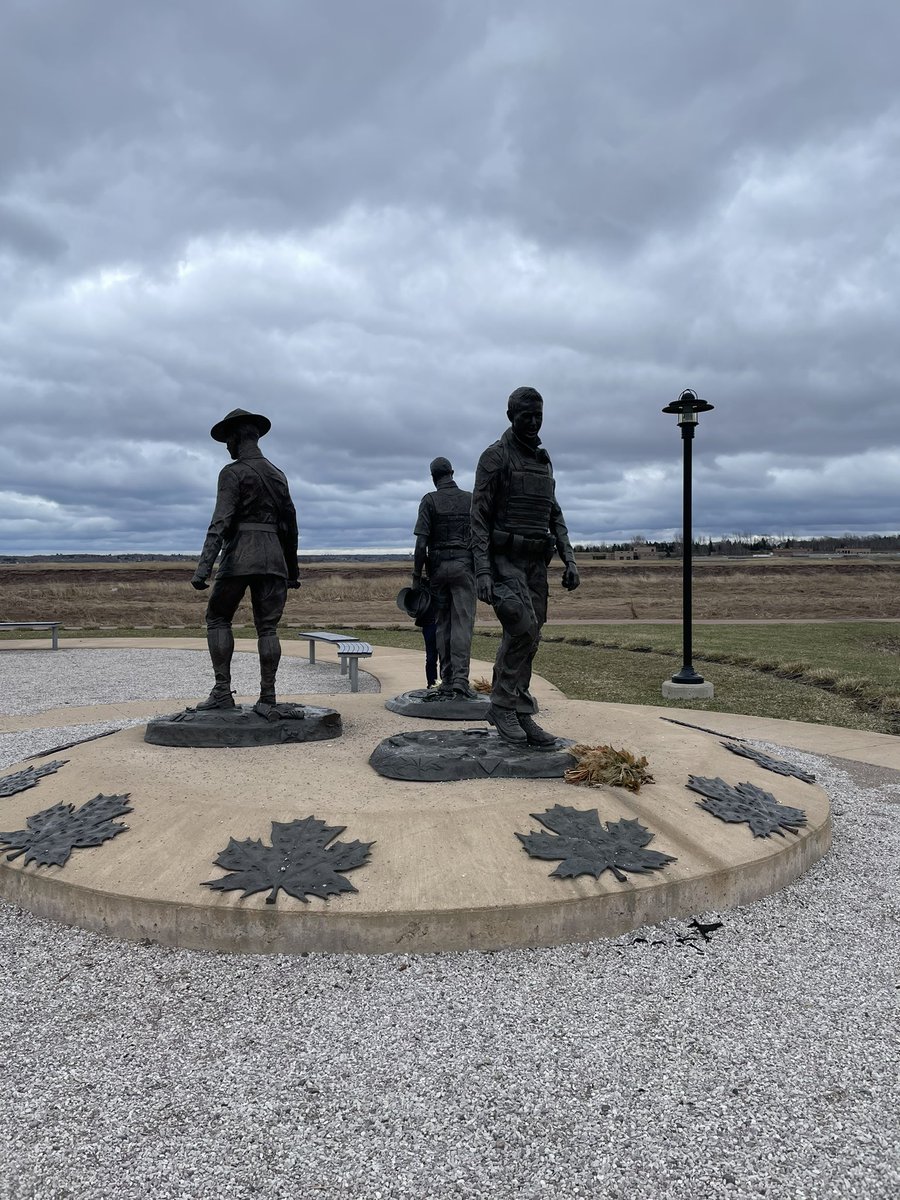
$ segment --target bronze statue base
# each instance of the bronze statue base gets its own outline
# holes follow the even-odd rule
[[[390,711],[406,717],[413,717],[431,721],[486,721],[490,700],[486,694],[471,698],[457,695],[446,695],[438,693],[436,689],[416,689],[398,695],[385,702],[385,707]]]
[[[265,716],[248,705],[225,709],[200,710],[188,708],[183,712],[152,719],[148,725],[143,739],[150,744],[174,747],[251,747],[325,740],[339,737],[342,732],[341,716],[336,710],[308,705],[280,704],[272,708],[273,715]]]
[[[492,731],[474,729],[470,730],[427,730],[402,733],[383,740],[375,749],[368,761],[376,772],[385,777],[402,780],[431,782],[494,778],[500,779],[517,778],[548,779],[561,777],[576,762],[567,749],[573,742],[567,739],[558,739],[556,745],[543,749],[515,746],[503,741]]]

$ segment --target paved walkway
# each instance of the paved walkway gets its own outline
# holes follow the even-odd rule
[[[673,719],[733,736],[771,742],[816,754],[834,756],[900,771],[900,737],[839,727],[745,715],[650,706],[614,705],[610,707]],[[26,717],[0,716],[0,733],[92,720],[149,716],[168,711],[172,704],[164,700],[97,705],[81,710],[69,706]],[[395,647],[378,647],[371,663],[385,693],[394,694],[422,685],[423,653]],[[206,650],[205,640],[197,638],[67,638],[63,646],[70,648]],[[46,640],[0,642],[0,656],[5,651],[33,650],[49,653]],[[307,642],[284,640],[283,651],[286,658],[306,658]],[[549,681],[536,677],[538,695],[563,695]],[[471,676],[490,675],[492,663],[474,659]],[[320,662],[338,661],[334,648],[320,646],[316,654]],[[238,639],[236,650],[255,653],[256,645],[252,639]]]

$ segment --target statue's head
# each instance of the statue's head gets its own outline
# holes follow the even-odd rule
[[[507,415],[516,436],[526,440],[537,438],[542,424],[543,398],[535,388],[524,386],[516,389],[509,395],[508,402]]]
[[[435,484],[441,479],[452,478],[453,474],[453,469],[449,460],[443,457],[438,457],[433,460],[430,465],[430,473]]]
[[[237,459],[242,445],[250,442],[254,444],[270,430],[271,423],[268,418],[260,414],[254,414],[242,409],[235,409],[229,413],[211,429],[210,434],[214,440],[225,443],[232,459]]]
[[[240,452],[243,447],[257,444],[260,437],[260,430],[256,425],[248,422],[244,422],[233,426],[226,441],[226,445],[231,458],[235,460],[239,457]]]

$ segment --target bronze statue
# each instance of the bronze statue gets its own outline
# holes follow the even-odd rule
[[[436,636],[441,678],[438,696],[475,698],[476,694],[469,684],[469,668],[476,607],[476,594],[472,552],[470,523],[471,493],[460,489],[453,479],[453,467],[446,458],[438,457],[429,466],[436,491],[428,492],[421,500],[414,532],[416,537],[414,556],[413,588],[419,588],[426,573],[436,618]]]
[[[285,606],[287,589],[299,587],[297,518],[285,475],[261,454],[257,442],[272,426],[267,417],[236,408],[210,429],[212,438],[227,445],[232,461],[219,473],[216,505],[191,586],[199,590],[208,588],[208,578],[221,547],[223,552],[206,613],[207,639],[216,682],[207,700],[197,705],[200,710],[235,708],[231,686],[231,665],[234,648],[232,618],[249,587],[260,662],[260,697],[253,710],[270,719],[276,711],[275,679],[282,649],[276,630]]]
[[[556,497],[551,462],[538,437],[542,422],[543,402],[541,394],[531,387],[518,387],[509,397],[507,415],[512,426],[480,456],[470,513],[478,598],[492,605],[504,631],[495,661],[489,720],[504,741],[541,748],[554,745],[557,739],[534,722],[536,704],[529,690],[534,658],[546,618],[548,594],[547,567],[556,551],[565,564],[561,585],[573,591],[580,582],[564,518]]]

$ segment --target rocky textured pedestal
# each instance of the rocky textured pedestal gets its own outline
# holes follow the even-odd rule
[[[402,733],[382,740],[369,758],[370,765],[382,776],[400,780],[432,782],[485,778],[524,778],[539,779],[560,778],[575,762],[565,748],[573,744],[570,740],[558,739],[556,745],[545,749],[515,746],[501,740],[495,732],[486,730],[426,730]]]
[[[486,721],[490,700],[488,695],[479,695],[473,698],[440,695],[436,689],[417,689],[402,693],[386,701],[385,706],[388,710],[406,717],[413,717],[433,721],[462,721],[467,720]]]
[[[153,719],[148,723],[144,738],[147,743],[176,747],[253,747],[277,744],[317,741],[339,737],[342,732],[341,716],[336,710],[309,705],[303,706],[282,704],[272,719],[256,713],[251,706],[239,706],[229,709],[199,710],[188,708],[183,712]]]

